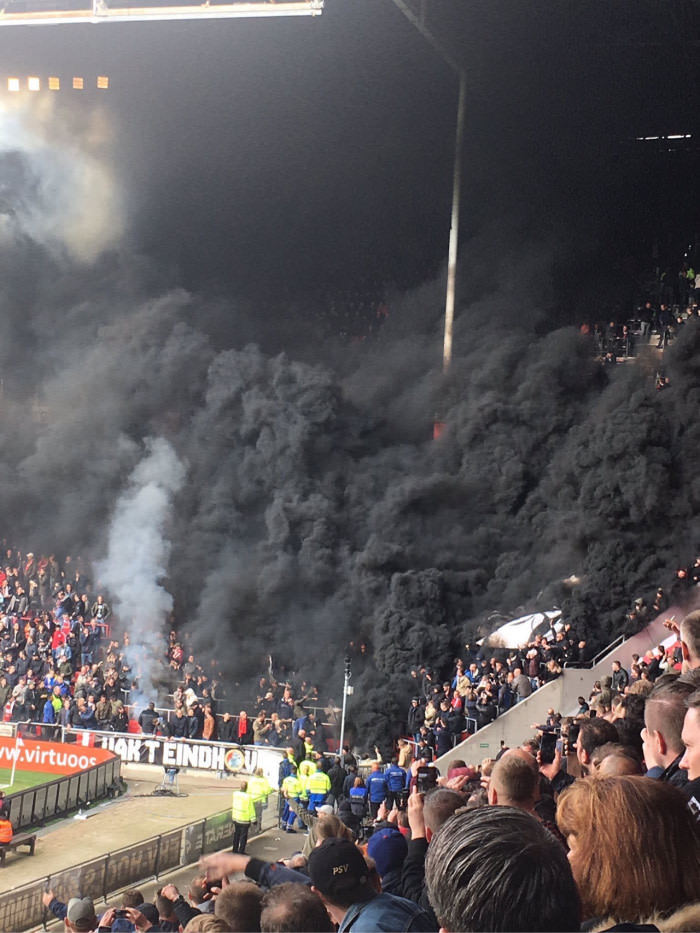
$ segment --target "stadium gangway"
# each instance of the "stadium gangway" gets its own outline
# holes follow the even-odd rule
[[[6,0],[0,1],[0,25],[36,25],[147,21],[152,21],[293,16],[316,16],[322,14],[325,0],[221,0],[207,0],[197,4],[189,0],[62,0]]]
[[[508,747],[515,747],[532,734],[532,724],[546,721],[548,708],[568,714],[577,708],[577,696],[588,697],[595,682],[611,672],[611,662],[617,658],[629,669],[634,652],[641,656],[661,643],[668,634],[663,622],[674,609],[670,609],[660,615],[638,633],[628,638],[622,636],[611,643],[586,666],[578,667],[566,667],[561,675],[533,692],[530,696],[499,716],[493,721],[456,746],[435,762],[444,774],[453,759],[462,759],[469,765],[478,766],[484,758],[495,758],[501,748],[501,741]]]

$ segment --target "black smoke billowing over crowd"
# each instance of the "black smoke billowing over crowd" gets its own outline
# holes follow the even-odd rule
[[[678,562],[688,559],[700,542],[700,432],[696,415],[700,393],[700,326],[691,321],[666,357],[671,386],[660,394],[643,362],[603,372],[575,329],[547,330],[535,301],[463,278],[454,364],[447,379],[440,374],[441,286],[391,299],[391,318],[374,342],[314,345],[314,332],[299,318],[297,343],[281,354],[255,343],[255,318],[231,305],[211,305],[181,291],[159,291],[134,259],[113,254],[108,265],[57,263],[43,247],[19,237],[0,259],[5,328],[1,348],[3,376],[0,506],[5,534],[40,549],[105,558],[118,497],[133,494],[134,470],[161,441],[175,452],[172,506],[158,526],[171,551],[160,583],[172,594],[178,626],[189,632],[196,652],[246,695],[249,683],[272,660],[276,669],[298,670],[320,683],[323,696],[339,698],[347,642],[367,642],[370,660],[355,666],[352,718],[364,736],[382,740],[402,715],[411,668],[420,663],[447,669],[490,610],[507,614],[563,597],[557,582],[575,572],[584,582],[565,598],[565,609],[579,631],[600,646],[619,631],[633,598],[669,581]],[[436,413],[447,425],[441,440],[430,439]],[[218,337],[226,321],[228,346]],[[268,319],[285,310],[269,306]]]
[[[290,197],[276,145],[265,152],[272,163],[251,178],[248,150],[219,149],[214,171],[222,176],[234,151],[239,189],[249,192],[249,216],[232,197],[218,219],[220,233],[237,211],[236,269],[251,266],[245,304],[235,298],[215,300],[172,287],[175,276],[125,247],[139,184],[155,201],[138,217],[167,252],[177,240],[168,192],[182,176],[181,158],[160,159],[161,136],[136,122],[148,172],[115,145],[117,123],[98,107],[40,100],[31,110],[3,113],[0,143],[0,300],[4,317],[0,347],[0,508],[5,536],[36,551],[82,554],[96,566],[96,584],[119,580],[126,560],[129,596],[122,606],[155,607],[139,616],[140,644],[152,657],[155,633],[166,629],[170,595],[177,625],[246,702],[253,677],[268,668],[294,670],[319,683],[324,698],[341,699],[343,658],[349,641],[368,644],[368,659],[354,665],[351,716],[361,736],[383,740],[404,712],[411,668],[422,663],[447,670],[492,611],[508,614],[560,602],[579,632],[600,647],[619,631],[634,598],[669,582],[675,568],[700,548],[699,326],[692,320],[665,358],[670,387],[659,394],[646,361],[602,371],[578,332],[551,324],[566,318],[548,284],[554,250],[529,246],[534,235],[502,220],[464,244],[453,364],[448,377],[441,375],[442,280],[387,297],[390,318],[364,342],[349,342],[324,317],[324,300],[306,302],[294,288],[294,268],[267,254],[256,272],[249,244],[264,238],[256,205],[264,205],[270,228],[283,226],[268,180]],[[309,192],[323,189],[325,211],[297,211],[296,245],[342,228],[355,196],[366,161],[358,144],[357,163],[336,175],[308,175]],[[207,164],[199,134],[190,128],[195,179],[184,203],[199,203]],[[278,278],[288,276],[292,299],[249,297],[272,266]],[[392,201],[381,208],[382,247],[395,258],[408,248],[396,236]],[[361,85],[356,108],[334,106],[345,152],[348,112],[361,124],[367,111]],[[431,152],[434,174],[449,177],[435,161],[435,141],[449,138],[441,123],[418,142]],[[172,150],[181,142],[183,123],[163,107]],[[325,252],[306,249],[305,290]],[[249,92],[236,98],[234,129],[244,126]],[[367,223],[361,211],[345,247],[349,255]],[[348,286],[345,254],[339,243],[330,250]],[[267,92],[287,106],[285,75]],[[416,192],[399,186],[391,196],[404,207]],[[583,582],[570,593],[559,582],[574,572]],[[397,72],[390,100],[393,105],[407,75]],[[431,440],[434,418],[446,422],[442,438]],[[292,140],[307,159],[307,135],[292,135]],[[319,145],[313,165],[335,164]],[[404,138],[394,126],[385,132],[392,148]],[[400,161],[392,158],[383,163],[387,183]],[[198,257],[227,241],[198,243]],[[309,115],[324,102],[307,90]],[[267,130],[277,142],[277,122],[268,114]],[[424,241],[406,236],[419,256]],[[230,98],[220,98],[222,127]],[[484,105],[484,121],[499,109]]]

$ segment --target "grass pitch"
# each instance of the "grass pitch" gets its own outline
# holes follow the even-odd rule
[[[24,790],[30,787],[53,781],[61,776],[54,773],[50,773],[21,770],[16,769],[14,783],[10,786],[11,772],[11,768],[0,768],[0,787],[6,795]]]

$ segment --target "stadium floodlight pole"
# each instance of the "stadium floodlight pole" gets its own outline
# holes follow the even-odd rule
[[[466,72],[449,53],[426,24],[426,6],[423,0],[419,13],[414,12],[406,0],[392,0],[396,6],[456,74],[459,80],[459,90],[457,108],[456,135],[453,174],[451,220],[448,253],[443,354],[443,372],[448,373],[452,357],[452,346],[459,230],[459,219],[461,184],[461,170],[466,94]]]
[[[340,757],[342,753],[344,738],[347,701],[347,696],[352,692],[352,688],[348,685],[351,677],[351,661],[349,656],[346,656],[344,663],[344,676],[343,699],[341,718],[341,724],[338,753]]]

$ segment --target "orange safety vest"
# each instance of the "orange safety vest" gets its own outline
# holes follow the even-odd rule
[[[9,843],[13,837],[13,827],[11,821],[4,819],[0,819],[0,844]]]

